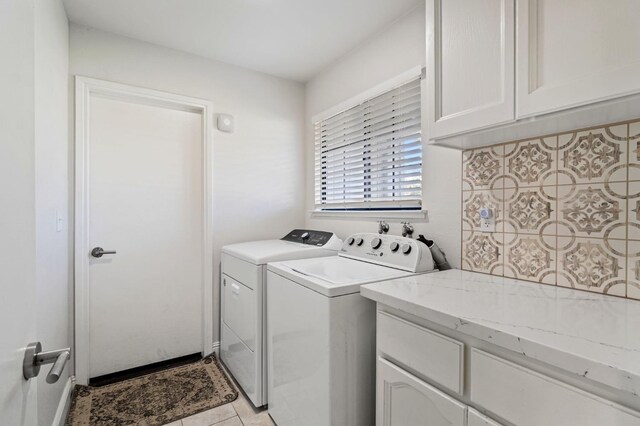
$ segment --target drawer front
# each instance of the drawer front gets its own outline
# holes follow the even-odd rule
[[[239,281],[246,286],[254,290],[259,286],[262,280],[262,274],[263,270],[262,266],[258,266],[224,253],[222,255],[222,273],[227,275]]]
[[[464,344],[415,324],[382,311],[378,311],[377,320],[377,347],[383,353],[420,374],[459,394],[463,394],[463,372]]]
[[[220,355],[223,361],[234,377],[248,396],[256,405],[261,403],[261,389],[258,385],[257,381],[257,377],[260,373],[256,370],[260,365],[257,359],[258,354],[247,347],[227,325],[224,322],[221,326],[221,338]]]
[[[521,426],[558,425],[600,426],[605,425],[628,426],[640,426],[640,414],[625,408],[579,389],[474,348],[471,353],[471,400],[511,423]]]
[[[378,356],[377,367],[376,426],[417,426],[421,425],[438,426],[465,426],[467,407],[463,404],[431,386],[425,382]]]
[[[251,351],[256,351],[257,323],[256,318],[257,310],[256,291],[247,287],[230,277],[223,275],[223,300],[224,306],[223,321]]]

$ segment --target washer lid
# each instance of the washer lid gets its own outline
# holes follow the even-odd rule
[[[222,252],[249,262],[257,265],[261,265],[268,262],[302,258],[329,256],[337,254],[337,250],[333,250],[321,247],[280,240],[264,240],[228,245],[223,247]]]
[[[361,285],[374,282],[392,279],[413,275],[413,273],[362,261],[336,256],[337,257],[316,258],[286,261],[268,265],[268,270],[284,276],[304,286],[329,297],[358,293]]]

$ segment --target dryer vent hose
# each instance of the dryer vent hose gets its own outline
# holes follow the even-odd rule
[[[430,249],[436,268],[441,271],[446,270],[452,269],[447,260],[446,255],[433,240],[429,240],[424,237],[421,233],[417,239],[417,240],[425,244]]]

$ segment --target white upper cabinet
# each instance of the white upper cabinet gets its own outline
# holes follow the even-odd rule
[[[637,21],[640,16],[640,0],[517,0],[517,112],[518,118],[532,116],[639,92],[640,88],[640,26]],[[494,48],[490,46],[485,50],[492,56]],[[466,2],[466,6],[473,6],[476,2]]]
[[[426,41],[427,57],[425,89],[423,93],[423,134],[433,143],[462,149],[613,122],[635,119],[640,115],[640,0],[426,0]]]
[[[424,131],[431,140],[514,120],[514,84],[515,33],[514,0],[426,0],[427,82],[424,96],[426,115]]]

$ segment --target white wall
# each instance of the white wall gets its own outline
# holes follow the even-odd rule
[[[331,230],[343,237],[355,232],[377,232],[376,219],[367,220],[311,218],[309,213],[314,207],[314,144],[311,117],[396,76],[416,66],[424,66],[426,53],[425,40],[425,11],[422,5],[394,23],[389,28],[327,68],[306,85],[306,210],[306,227]],[[447,254],[449,261],[456,267],[460,267],[461,177],[461,152],[438,147],[425,146],[423,154],[423,208],[428,210],[428,222],[414,222],[415,236],[421,233],[434,240]],[[389,221],[391,226],[390,234],[401,235],[401,224]]]
[[[61,0],[35,0],[35,28],[34,32],[35,64],[35,165],[36,191],[35,195],[36,227],[36,279],[37,337],[42,343],[44,350],[60,349],[71,345],[70,319],[71,306],[70,302],[73,292],[69,272],[70,271],[68,165],[68,22]],[[47,384],[45,378],[51,366],[43,366],[38,379],[38,425],[50,425],[72,368],[70,363],[56,384]],[[63,219],[58,232],[56,221],[58,216]]]
[[[270,238],[280,238],[293,228],[302,226],[304,221],[304,144],[304,85],[166,48],[103,32],[72,25],[70,33],[70,74],[86,76],[211,100],[217,113],[229,113],[236,117],[236,133],[228,134],[215,131],[213,135],[214,154],[214,340],[218,341],[219,323],[219,267],[221,246],[231,243]]]

